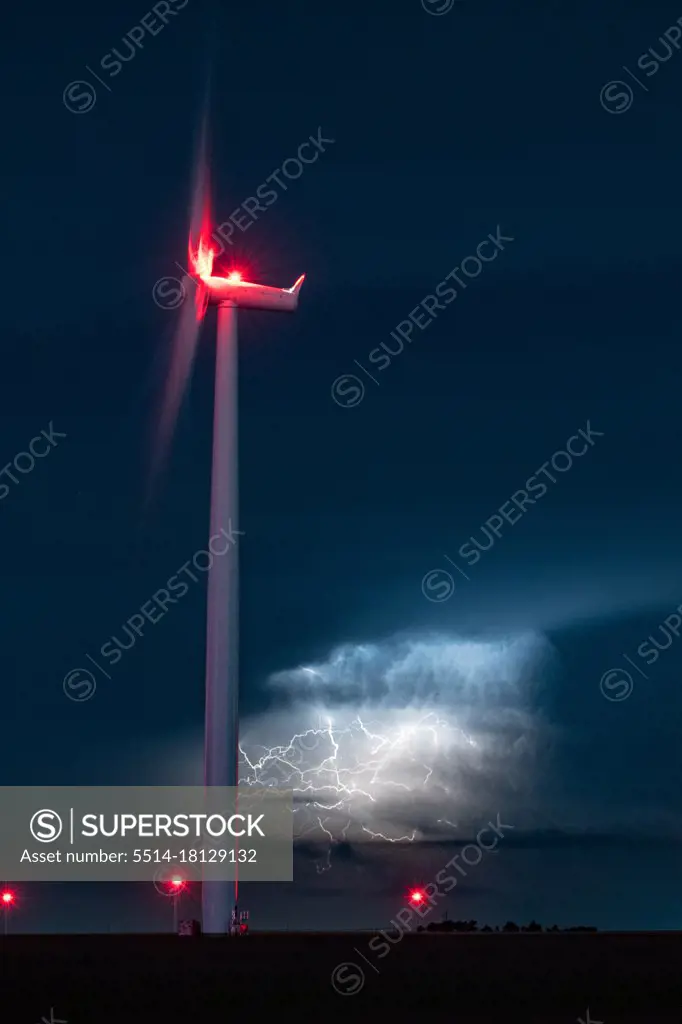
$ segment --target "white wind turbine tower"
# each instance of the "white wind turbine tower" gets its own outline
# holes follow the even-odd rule
[[[196,303],[184,302],[173,346],[171,371],[159,424],[161,444],[167,446],[192,367],[202,321],[208,305],[217,305],[217,333],[210,525],[211,537],[223,530],[239,530],[238,447],[238,309],[295,312],[305,275],[301,275],[291,288],[281,289],[247,282],[236,270],[223,277],[214,273],[215,250],[211,244],[208,176],[206,171],[204,134],[195,189],[189,247],[190,274],[196,285]],[[233,545],[225,557],[214,557],[208,571],[204,759],[204,784],[208,787],[234,787],[238,785],[239,731],[238,708],[239,684],[239,572],[238,545]],[[239,880],[235,877],[233,893],[231,882],[205,881],[202,888],[202,930],[211,936],[229,933],[232,905],[237,913]]]

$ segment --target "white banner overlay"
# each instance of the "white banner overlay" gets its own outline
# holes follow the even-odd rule
[[[293,881],[293,805],[291,792],[269,788],[175,787],[48,787],[0,787],[0,813],[4,825],[0,834],[0,876],[15,881],[149,881],[164,873],[180,875],[186,881],[218,881],[238,878],[242,881]]]

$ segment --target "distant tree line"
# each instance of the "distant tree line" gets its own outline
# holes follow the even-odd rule
[[[597,928],[593,926],[577,926],[566,928],[560,928],[555,924],[545,929],[538,921],[532,920],[529,924],[519,926],[516,922],[508,921],[500,928],[499,926],[492,927],[487,924],[479,928],[477,920],[451,920],[446,917],[443,921],[430,923],[426,926],[420,925],[416,931],[421,932],[427,932],[490,933],[494,932],[501,933],[534,933],[583,932],[597,932]]]

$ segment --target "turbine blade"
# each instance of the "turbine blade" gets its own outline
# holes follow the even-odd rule
[[[202,122],[195,160],[190,213],[190,222],[189,241],[191,250],[196,248],[200,237],[209,238],[212,226],[212,212],[208,123],[208,114],[205,110]]]
[[[193,368],[201,325],[202,316],[198,316],[196,305],[189,293],[181,306],[179,319],[171,345],[163,395],[156,425],[153,458],[153,476],[156,477],[167,460],[181,406]],[[194,284],[186,280],[185,287],[194,289]]]
[[[201,322],[205,314],[208,302],[207,290],[194,278],[187,276],[183,282],[185,297],[179,311],[179,317],[170,350],[163,395],[155,426],[149,496],[159,474],[166,462],[186,388],[193,369]],[[189,215],[189,244],[190,266],[193,246],[198,238],[211,229],[211,202],[209,164],[208,99],[205,104],[196,148]]]

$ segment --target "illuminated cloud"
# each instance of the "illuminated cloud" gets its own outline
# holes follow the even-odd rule
[[[447,636],[396,639],[376,644],[348,644],[334,650],[326,661],[276,673],[269,681],[270,688],[289,702],[285,710],[270,711],[247,722],[243,728],[241,782],[295,790],[295,832],[301,839],[327,841],[368,841],[374,838],[405,842],[450,837],[502,811],[531,824],[537,765],[550,731],[536,708],[538,691],[551,663],[552,648],[540,635],[528,634],[502,639],[470,639]]]

